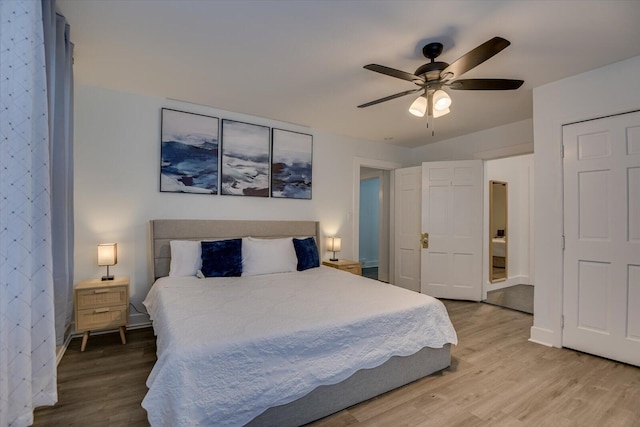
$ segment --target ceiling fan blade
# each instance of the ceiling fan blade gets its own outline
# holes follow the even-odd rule
[[[467,53],[458,59],[442,71],[441,76],[448,80],[459,77],[459,76],[486,61],[510,45],[509,41],[500,37],[495,37],[480,45]]]
[[[447,86],[455,90],[516,90],[525,82],[522,80],[500,79],[462,79],[447,83]]]
[[[424,79],[420,77],[410,73],[388,67],[376,64],[369,64],[364,66],[364,68],[369,70],[393,77],[401,79],[412,82],[418,84],[424,84]]]
[[[411,90],[402,92],[369,102],[358,106],[358,108],[363,108],[378,104],[387,101],[401,97],[410,94],[415,93],[422,90],[422,88],[417,88]]]

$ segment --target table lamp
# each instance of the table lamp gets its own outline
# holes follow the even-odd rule
[[[339,252],[341,249],[341,237],[337,237],[333,236],[335,237],[329,237],[327,240],[327,250],[332,251],[333,253],[333,258],[330,258],[330,261],[338,261],[337,257],[336,256],[336,252]]]
[[[106,276],[102,276],[103,281],[109,280],[113,280],[114,276],[109,274],[109,266],[116,265],[117,263],[117,243],[109,243],[105,244],[98,244],[98,266],[107,266],[107,272]]]

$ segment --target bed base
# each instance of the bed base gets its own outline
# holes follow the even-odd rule
[[[338,384],[321,386],[305,396],[288,404],[270,408],[246,425],[252,427],[273,426],[290,427],[299,426],[327,416],[356,404],[424,377],[447,368],[450,364],[450,344],[446,344],[442,349],[435,349],[426,347],[412,355],[403,357],[395,356],[376,368],[359,370],[350,377]]]

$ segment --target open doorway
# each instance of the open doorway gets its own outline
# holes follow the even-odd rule
[[[394,204],[393,183],[393,171],[402,167],[401,163],[358,157],[354,157],[353,180],[353,234],[354,256],[359,259],[360,249],[359,245],[360,225],[360,190],[361,172],[372,169],[382,173],[381,187],[383,208],[380,211],[379,221],[381,229],[379,243],[378,280],[385,281],[390,281],[394,274],[394,259],[389,255],[394,253],[393,248],[395,243],[391,225],[394,219],[391,208]]]
[[[361,166],[360,172],[359,219],[359,260],[362,265],[363,276],[389,283],[390,209],[390,172],[386,170]]]
[[[483,296],[484,302],[533,314],[534,283],[533,278],[533,154],[517,156],[485,161],[485,203],[484,239]]]

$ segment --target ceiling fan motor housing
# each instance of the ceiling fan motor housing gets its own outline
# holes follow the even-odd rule
[[[441,71],[447,68],[449,64],[442,62],[431,62],[421,66],[416,70],[414,74],[418,76],[424,76],[427,82],[434,80],[439,80]]]

